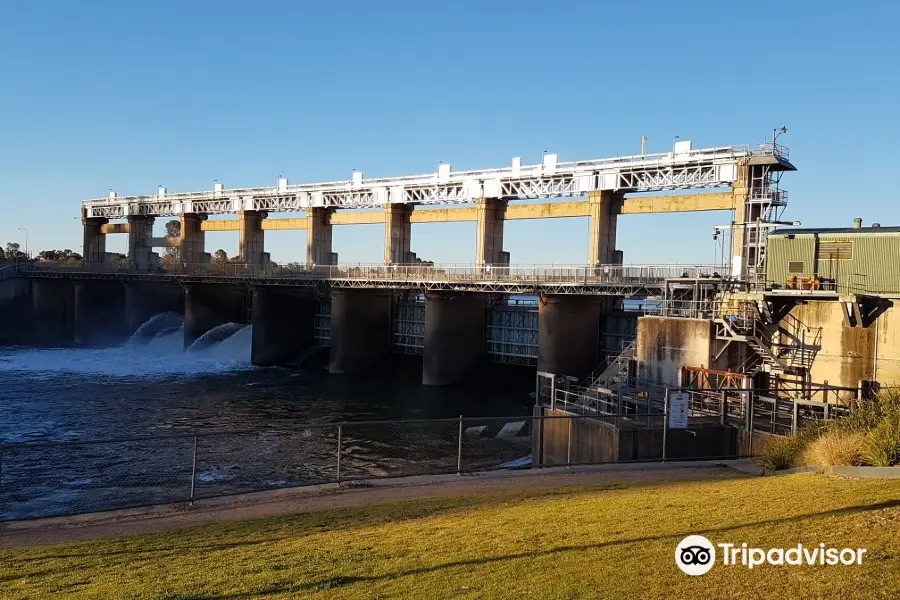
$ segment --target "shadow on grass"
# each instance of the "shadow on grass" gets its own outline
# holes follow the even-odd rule
[[[337,576],[311,582],[303,583],[292,581],[275,582],[253,591],[235,594],[215,595],[183,596],[192,600],[245,600],[270,595],[338,588],[359,583],[373,583],[410,576],[427,574],[449,569],[478,566],[503,562],[512,560],[533,559],[560,554],[672,539],[676,540],[692,534],[717,534],[750,527],[790,523],[808,519],[832,516],[844,516],[900,506],[900,499],[873,504],[853,506],[775,519],[765,520],[697,531],[682,532],[590,544],[562,546],[546,550],[515,553],[499,556],[453,561],[431,566],[370,576]],[[169,600],[168,596],[156,596],[151,600]]]

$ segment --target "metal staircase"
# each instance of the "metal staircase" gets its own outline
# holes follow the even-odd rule
[[[716,336],[720,339],[745,343],[753,350],[755,357],[751,357],[745,366],[747,375],[753,376],[762,371],[775,375],[806,376],[811,366],[818,348],[821,331],[810,340],[812,344],[789,329],[800,331],[807,329],[794,316],[786,315],[777,322],[763,301],[740,300],[735,308],[726,308],[727,304],[723,303],[723,312],[716,320]],[[785,337],[789,343],[785,344],[780,342]]]
[[[591,375],[582,382],[583,387],[588,388],[594,388],[601,387],[609,389],[616,387],[627,385],[629,377],[629,363],[635,358],[636,346],[636,340],[633,340],[625,346],[620,354],[613,356],[609,356],[606,361],[597,367]]]

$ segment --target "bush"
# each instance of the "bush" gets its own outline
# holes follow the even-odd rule
[[[772,439],[755,458],[755,463],[767,472],[781,470],[803,465],[824,467],[861,465],[878,466],[889,466],[900,465],[900,389],[880,390],[876,399],[860,401],[847,416],[828,422],[811,422],[789,437]]]
[[[811,441],[802,452],[801,463],[807,466],[825,467],[840,466],[856,466],[862,464],[867,438],[864,433],[857,431],[850,431],[839,428],[826,429],[822,434]]]
[[[900,414],[885,417],[867,434],[865,440],[861,456],[866,465],[881,467],[894,466],[900,464]]]
[[[769,440],[763,449],[754,459],[755,463],[766,472],[772,472],[792,468],[798,455],[796,437],[776,437]]]

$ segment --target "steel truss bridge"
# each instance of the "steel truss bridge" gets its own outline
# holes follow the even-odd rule
[[[675,143],[671,152],[621,157],[559,162],[557,154],[545,154],[540,164],[523,165],[520,158],[514,158],[510,167],[478,170],[452,171],[450,164],[441,164],[436,172],[420,175],[380,178],[363,178],[362,172],[354,172],[350,180],[303,184],[290,184],[287,178],[279,178],[278,185],[265,187],[227,188],[217,182],[213,190],[172,193],[161,187],[154,195],[121,196],[111,191],[108,197],[84,201],[82,205],[84,218],[124,219],[133,216],[175,216],[186,213],[232,214],[244,211],[293,212],[317,207],[341,209],[372,208],[393,204],[418,204],[423,205],[469,203],[481,198],[530,199],[579,196],[595,191],[649,192],[731,186],[738,177],[738,162],[745,161],[767,163],[788,162],[788,150],[774,143],[692,149],[689,140]]]
[[[171,281],[182,283],[222,283],[300,287],[353,288],[500,293],[505,294],[571,294],[628,297],[647,297],[671,293],[673,289],[695,290],[699,287],[716,288],[726,280],[720,275],[721,267],[690,265],[628,265],[566,266],[530,265],[506,267],[465,265],[319,265],[312,267],[293,265],[196,264],[144,271],[107,264],[70,265],[47,262],[31,262],[17,265],[17,275],[45,278]]]

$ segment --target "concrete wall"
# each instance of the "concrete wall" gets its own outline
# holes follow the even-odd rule
[[[790,314],[810,329],[815,330],[821,329],[821,345],[815,356],[810,373],[812,382],[827,382],[832,385],[856,388],[860,380],[870,380],[873,376],[873,356],[876,325],[867,328],[859,327],[849,327],[844,321],[842,305],[838,302],[810,302],[794,307]],[[890,331],[895,328],[896,317],[892,318],[886,314],[879,318],[878,329],[884,331],[886,344],[880,349],[882,357],[886,359],[896,347],[890,340]],[[900,357],[897,353],[893,357]]]
[[[709,367],[711,363],[714,336],[713,323],[707,320],[645,316],[639,318],[636,349],[637,372],[640,379],[674,386],[678,384],[679,371],[682,366]]]
[[[33,335],[33,312],[31,290],[31,281],[26,278],[15,277],[0,281],[0,344],[21,344],[31,342]]]
[[[75,286],[71,281],[48,279],[36,279],[31,281],[32,311],[34,322],[34,342],[39,345],[71,345],[74,338],[75,310]]]
[[[126,289],[122,282],[102,280],[79,281],[74,284],[75,304],[74,340],[76,344],[90,346],[105,346],[120,343],[128,334],[126,323]]]

